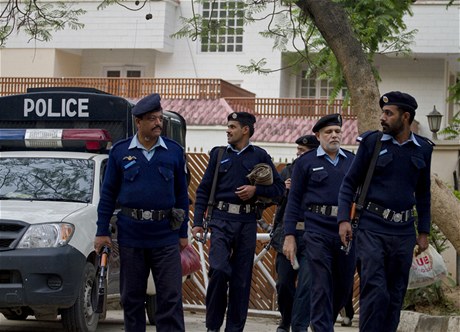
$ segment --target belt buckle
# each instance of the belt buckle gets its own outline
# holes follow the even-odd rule
[[[382,215],[384,219],[388,219],[389,214],[390,216],[391,210],[389,209],[385,209],[382,214]]]
[[[240,214],[240,205],[234,204],[230,204],[229,202],[228,207],[228,213],[235,214]]]
[[[332,205],[331,210],[330,216],[337,216],[338,214],[338,206],[333,206]]]
[[[394,222],[401,222],[402,220],[402,214],[400,213],[396,213],[392,216],[394,217],[392,218]]]
[[[145,220],[152,220],[152,212],[149,210],[142,210],[142,219]]]
[[[326,213],[326,208],[328,208],[324,205],[323,204],[320,208],[320,210],[321,214],[325,215]]]

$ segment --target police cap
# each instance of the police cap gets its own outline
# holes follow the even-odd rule
[[[380,108],[382,108],[386,105],[395,105],[400,107],[406,111],[410,113],[415,114],[415,110],[416,110],[418,106],[415,98],[408,94],[398,91],[394,91],[383,94],[379,101]]]
[[[305,147],[310,147],[315,148],[313,147],[318,147],[319,145],[320,144],[315,135],[305,135],[300,137],[294,142],[298,145],[307,146]]]
[[[342,127],[342,118],[340,114],[331,114],[323,117],[318,120],[314,126],[312,130],[315,133],[319,131],[321,129],[327,126],[332,126],[334,125]]]
[[[234,112],[230,114],[229,114],[227,118],[228,121],[237,121],[241,123],[241,125],[246,126],[253,126],[256,121],[256,119],[254,115],[247,112]]]
[[[131,111],[133,115],[137,117],[141,116],[146,113],[154,111],[161,111],[162,109],[160,101],[161,99],[160,95],[156,93],[155,93],[145,97],[138,101],[138,103],[133,107],[132,111]]]

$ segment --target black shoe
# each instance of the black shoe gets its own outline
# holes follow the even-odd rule
[[[276,332],[289,332],[289,327],[281,326],[282,325],[278,326]]]
[[[219,332],[220,330],[220,328],[216,329],[207,329],[207,332]]]

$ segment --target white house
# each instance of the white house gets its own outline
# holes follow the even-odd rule
[[[217,48],[209,41],[171,38],[171,34],[177,31],[182,25],[180,17],[190,17],[192,13],[192,1],[149,1],[139,10],[144,1],[137,5],[132,1],[123,1],[125,5],[134,10],[129,10],[117,5],[110,6],[103,10],[97,10],[98,1],[82,0],[72,2],[75,8],[83,8],[88,12],[79,19],[86,26],[81,30],[67,29],[53,33],[53,39],[49,42],[29,41],[23,33],[11,35],[4,49],[0,49],[0,76],[7,77],[103,77],[107,76],[173,78],[220,78],[238,85],[260,97],[307,97],[320,98],[327,97],[331,88],[326,81],[302,78],[301,73],[293,74],[289,71],[283,70],[266,75],[240,73],[236,66],[248,64],[250,59],[265,58],[269,68],[282,68],[283,54],[272,49],[272,40],[264,38],[258,33],[267,28],[267,19],[245,26],[241,31],[242,21],[238,16],[236,7],[230,2],[219,0],[212,2],[214,6],[194,4],[195,12],[226,17],[228,25],[236,27],[233,34],[219,36],[223,43]],[[448,96],[447,88],[459,78],[460,66],[460,5],[458,0],[453,6],[446,8],[447,0],[418,0],[412,6],[414,15],[405,19],[409,30],[418,29],[411,57],[404,57],[396,54],[377,56],[376,63],[381,75],[380,89],[382,93],[391,90],[404,90],[415,96],[419,104],[416,120],[420,123],[420,131],[422,135],[430,136],[426,116],[435,106],[444,116],[444,126],[460,108],[452,103],[445,102]],[[146,20],[146,14],[152,14],[152,19]]]

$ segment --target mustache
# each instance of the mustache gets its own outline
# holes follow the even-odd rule
[[[164,128],[160,125],[157,125],[151,129],[154,130],[158,128],[158,129],[162,130]]]

